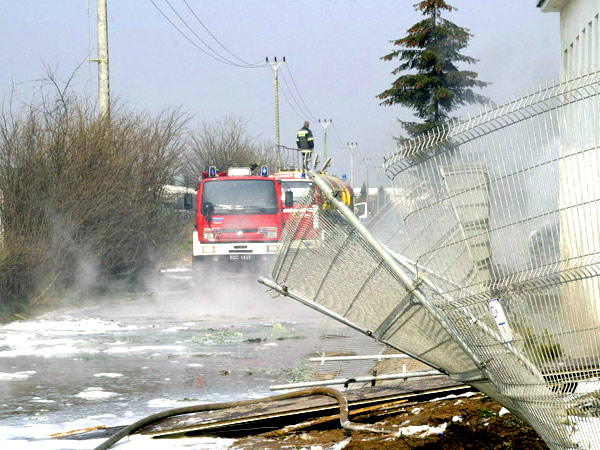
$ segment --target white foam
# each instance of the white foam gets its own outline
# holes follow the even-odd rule
[[[123,325],[115,321],[105,321],[97,318],[83,319],[75,319],[69,316],[63,316],[63,320],[46,320],[19,322],[13,322],[0,327],[0,331],[27,332],[43,333],[49,335],[82,334],[86,335],[104,332],[125,331],[136,330],[140,328],[135,325]]]
[[[30,377],[31,375],[36,373],[36,371],[22,371],[18,372],[10,373],[0,372],[0,381],[11,380],[26,379]]]
[[[187,330],[190,328],[183,326],[174,326],[176,327],[172,327],[162,330],[164,332],[175,332],[180,331]]]
[[[11,350],[0,351],[0,358],[11,358],[21,356],[38,356],[47,358],[52,357],[64,357],[84,353],[90,354],[100,352],[96,349],[90,348],[87,341],[68,339],[53,339],[37,340],[24,335],[17,339],[10,339],[10,342],[0,340],[0,345],[11,347]]]
[[[191,272],[191,269],[189,268],[170,268],[168,269],[162,269],[161,272],[164,273],[169,273],[186,272]]]
[[[162,398],[156,398],[158,399],[153,399],[147,402],[147,406],[153,408],[168,408],[173,407],[179,404],[180,403],[175,400]]]
[[[123,376],[122,374],[118,373],[98,373],[93,375],[95,377],[115,378],[118,378]]]
[[[62,450],[92,450],[103,442],[105,439],[94,439],[82,441],[76,440],[60,440],[60,444],[56,439],[41,439],[37,440],[11,439],[0,438],[0,448],[14,450],[55,450],[59,448]]]
[[[54,400],[42,399],[38,397],[36,397],[31,400],[30,399],[30,403],[38,403],[42,404],[47,403],[55,403],[55,401]]]
[[[101,387],[90,387],[74,396],[88,400],[95,400],[104,399],[120,395],[120,394],[113,392],[108,391],[104,391]]]
[[[186,347],[178,345],[177,346],[173,345],[157,345],[153,346],[147,345],[146,346],[124,347],[114,347],[104,350],[104,353],[110,354],[125,353],[131,353],[153,351],[183,351]]]
[[[103,414],[93,415],[87,417],[86,420],[95,420],[102,419],[118,417],[116,415],[108,413]]]
[[[171,444],[171,448],[183,448],[193,450],[223,450],[232,448],[236,441],[235,439],[204,437],[199,437],[195,438],[189,438],[173,440]],[[128,444],[132,446],[126,449],[153,450],[163,450],[168,447],[164,439],[152,439],[151,436],[137,435],[138,434],[130,436]]]
[[[69,316],[65,316],[60,319],[51,320],[47,319],[25,322],[14,322],[0,327],[0,347],[7,349],[0,352],[0,358],[12,358],[21,356],[58,357],[66,357],[81,354],[97,354],[100,350],[91,346],[88,336],[96,334],[113,334],[119,332],[127,332],[140,329],[135,325],[126,326],[114,321],[106,321],[98,319],[75,319]]]

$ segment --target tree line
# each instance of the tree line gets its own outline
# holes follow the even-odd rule
[[[51,74],[37,99],[18,107],[8,100],[0,111],[0,311],[25,311],[31,300],[40,300],[54,293],[67,291],[82,294],[104,289],[112,281],[136,282],[145,271],[153,268],[174,248],[175,240],[191,234],[191,225],[164,204],[164,187],[175,182],[195,188],[202,173],[210,164],[225,168],[230,165],[273,164],[276,159],[271,145],[247,134],[244,122],[235,116],[205,123],[196,129],[190,128],[190,117],[180,110],[167,110],[155,115],[132,111],[124,105],[114,105],[109,118],[99,118],[94,104],[74,94],[68,85],[61,87]]]

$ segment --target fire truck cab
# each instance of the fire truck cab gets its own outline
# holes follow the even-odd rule
[[[280,241],[283,225],[284,205],[292,206],[292,198],[290,194],[282,196],[281,184],[275,178],[269,177],[267,167],[263,166],[260,175],[253,175],[251,169],[245,167],[231,168],[226,172],[218,172],[213,165],[203,175],[198,189],[196,219],[196,229],[193,233],[193,268],[207,269],[222,264],[229,267],[243,263],[265,261],[277,253],[280,247]]]
[[[322,193],[310,179],[305,172],[298,170],[282,170],[272,175],[281,183],[282,193],[282,200],[285,196],[292,195],[293,199],[292,206],[284,206],[284,223],[295,223],[294,239],[317,242],[323,240],[323,231],[319,225],[321,214],[327,214],[333,210],[333,206],[325,199]],[[344,181],[336,177],[326,175],[322,175],[332,188],[338,192],[342,201],[351,208],[353,207],[353,196],[351,190]],[[294,214],[299,214],[301,218],[297,221],[291,220]]]
[[[294,238],[304,240],[313,240],[318,239],[319,235],[318,230],[318,202],[316,194],[316,189],[314,184],[304,171],[292,169],[290,170],[282,170],[274,174],[273,177],[278,180],[281,185],[282,191],[282,200],[285,196],[292,197],[291,206],[284,205],[284,224],[292,224],[292,216],[295,214],[301,214],[302,216],[294,233]]]

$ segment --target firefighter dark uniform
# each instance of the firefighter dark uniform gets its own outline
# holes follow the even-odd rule
[[[298,150],[302,153],[303,161],[303,169],[306,170],[308,169],[308,162],[310,159],[314,146],[314,138],[312,133],[309,127],[309,123],[305,122],[303,127],[297,133],[297,137],[296,141]]]

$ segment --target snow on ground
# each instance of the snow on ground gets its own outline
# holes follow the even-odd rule
[[[17,372],[11,373],[0,372],[0,381],[8,380],[25,379],[30,377],[31,375],[36,373],[36,371],[21,371]]]
[[[422,438],[433,435],[438,435],[443,434],[448,424],[444,423],[436,427],[426,425],[410,426],[399,428],[397,434],[396,432],[396,437],[406,436],[410,436],[415,435]]]
[[[446,396],[442,397],[435,398],[431,400],[428,401],[430,402],[438,402],[438,401],[451,399],[458,398],[469,398],[476,395],[480,395],[480,393],[476,392],[469,391],[462,394],[458,394],[458,395],[454,394],[450,394]]]

